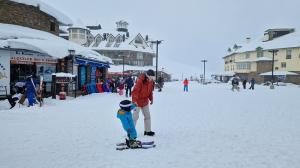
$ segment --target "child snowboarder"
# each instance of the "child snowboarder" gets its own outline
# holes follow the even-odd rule
[[[127,133],[129,139],[126,139],[126,145],[130,148],[137,148],[141,147],[141,142],[136,140],[137,136],[137,134],[134,123],[131,111],[135,109],[137,105],[128,100],[122,100],[119,105],[120,107],[119,111],[118,109],[117,118],[119,118],[121,121],[122,125],[124,129]]]

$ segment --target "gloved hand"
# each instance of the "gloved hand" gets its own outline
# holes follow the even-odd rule
[[[151,100],[150,103],[151,106],[153,104],[153,100]]]

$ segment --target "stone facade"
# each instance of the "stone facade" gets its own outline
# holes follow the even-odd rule
[[[40,30],[48,32],[57,35],[59,35],[59,25],[57,19],[47,14],[39,9],[39,7],[32,6],[14,2],[7,0],[0,0],[0,23],[13,24]]]

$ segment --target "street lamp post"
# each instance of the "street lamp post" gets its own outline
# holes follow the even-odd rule
[[[153,44],[154,42],[156,45],[156,83],[158,79],[158,45],[162,43],[163,40],[157,40],[155,41],[149,41]]]
[[[204,81],[203,82],[205,85],[205,65],[207,61],[208,60],[203,59],[205,60],[202,60],[200,61],[204,63],[204,77],[203,75]]]
[[[268,51],[272,53],[272,85],[269,87],[272,89],[274,89],[274,84],[273,86],[274,80],[274,57],[277,52],[279,51],[275,49],[270,50]]]
[[[125,57],[126,56],[122,55],[123,61],[123,67],[122,74],[124,80],[124,67],[125,61]]]

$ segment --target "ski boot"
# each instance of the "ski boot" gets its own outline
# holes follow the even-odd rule
[[[156,133],[152,131],[146,132],[145,130],[144,135],[150,136],[154,136],[155,134]]]
[[[143,145],[141,145],[141,141],[138,141],[134,139],[128,139],[130,140],[126,139],[126,144],[129,148],[134,149],[135,148],[139,148]]]

